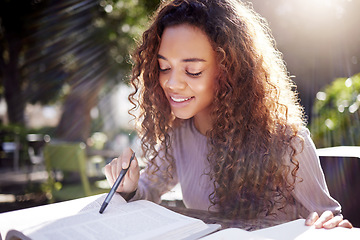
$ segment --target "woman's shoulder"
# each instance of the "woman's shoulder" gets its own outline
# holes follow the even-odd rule
[[[294,127],[290,127],[286,128],[285,135],[281,135],[280,140],[281,138],[280,144],[283,140],[283,143],[286,143],[282,145],[285,149],[285,153],[285,157],[286,163],[289,158],[287,158],[295,154],[296,157],[302,156],[308,152],[315,152],[316,150],[315,146],[311,138],[309,129],[304,125],[302,126],[297,125],[299,126]]]
[[[284,137],[289,140],[292,141],[303,142],[304,138],[308,138],[310,136],[310,132],[306,125],[296,124],[291,124],[279,127],[278,126],[278,131],[274,134]]]
[[[296,157],[303,162],[314,161],[315,163],[318,159],[316,151],[316,147],[311,137],[311,133],[309,129],[305,126],[300,128],[297,132],[295,136],[292,140],[292,145],[296,151]]]
[[[308,144],[310,142],[312,143],[310,130],[305,126],[300,126],[295,133],[295,137],[296,136],[293,140],[299,144],[300,143]]]

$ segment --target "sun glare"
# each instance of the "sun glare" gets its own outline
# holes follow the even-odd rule
[[[335,17],[336,19],[340,19],[344,16],[345,12],[344,5],[347,1],[348,0],[302,0],[304,1],[299,1],[303,6],[309,9],[309,13],[311,13],[312,14],[307,14],[308,17],[316,19],[317,18],[330,18]]]

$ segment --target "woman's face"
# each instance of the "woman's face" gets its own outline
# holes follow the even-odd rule
[[[194,116],[195,122],[195,126],[211,124],[209,112],[210,106],[213,102],[215,81],[217,74],[216,54],[211,45],[206,34],[198,28],[187,24],[178,25],[166,28],[162,36],[158,56],[158,60],[160,71],[159,77],[160,83],[168,100],[174,115],[181,119],[188,119]]]

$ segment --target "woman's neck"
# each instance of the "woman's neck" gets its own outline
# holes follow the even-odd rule
[[[194,122],[194,125],[197,130],[203,135],[205,136],[207,131],[209,131],[212,127],[212,123],[211,119],[210,114],[208,115],[198,114],[193,118]]]

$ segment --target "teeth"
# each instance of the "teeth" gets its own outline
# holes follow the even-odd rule
[[[188,100],[192,98],[191,97],[187,98],[177,98],[171,97],[172,100],[176,102],[183,102]]]

